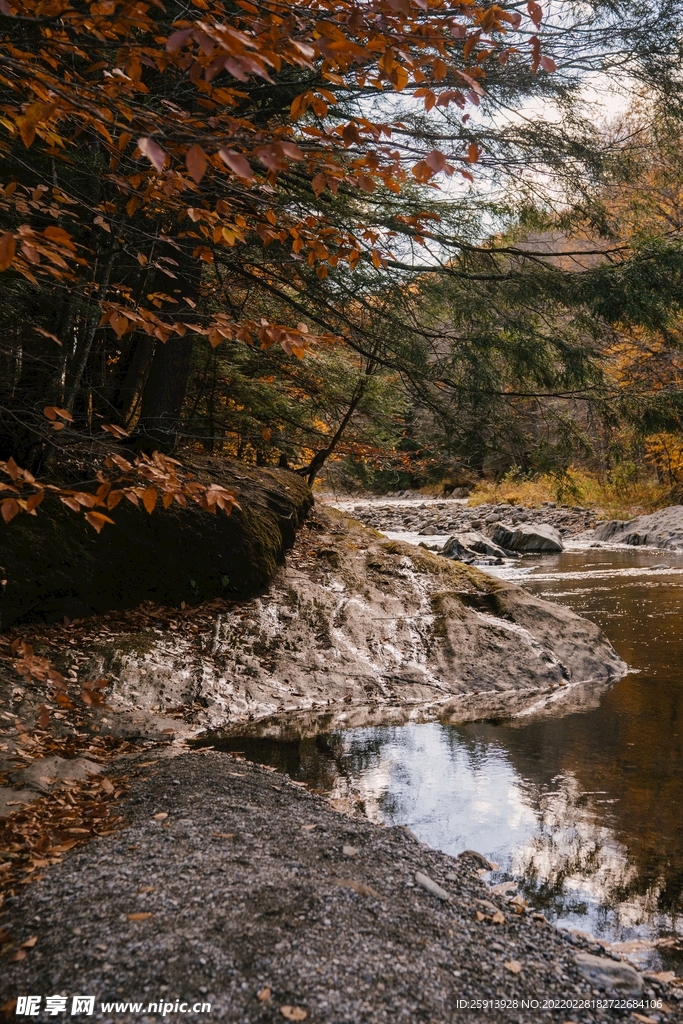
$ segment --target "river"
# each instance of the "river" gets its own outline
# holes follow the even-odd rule
[[[582,709],[504,721],[445,726],[438,723],[348,730],[290,743],[232,738],[227,747],[242,750],[249,758],[272,764],[321,791],[361,800],[369,817],[390,824],[407,824],[421,840],[454,855],[475,848],[500,866],[488,876],[492,885],[514,881],[525,899],[561,927],[581,930],[618,946],[642,966],[683,971],[683,554],[639,549],[584,548],[552,556],[526,558],[516,565],[488,570],[513,578],[538,596],[565,604],[599,624],[631,671],[601,695],[589,695]]]

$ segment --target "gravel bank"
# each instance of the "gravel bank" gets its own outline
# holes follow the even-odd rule
[[[600,949],[566,937],[528,913],[521,913],[485,887],[471,856],[455,860],[421,845],[403,828],[384,828],[340,814],[321,798],[262,768],[210,751],[162,760],[135,783],[122,809],[129,828],[94,841],[45,871],[44,878],[7,903],[0,924],[11,931],[12,951],[34,935],[38,939],[23,961],[3,960],[0,1004],[26,993],[55,995],[91,994],[96,997],[94,1020],[159,1020],[159,1014],[102,1012],[101,1001],[210,1001],[212,1013],[192,1019],[258,1022],[306,1019],[312,1022],[450,1022],[454,1019],[521,1022],[633,1020],[628,1009],[521,1008],[521,1000],[593,999],[603,990],[581,973],[575,957]],[[503,1010],[457,1009],[457,999],[502,999],[518,1003]],[[681,1020],[678,1003],[669,996],[666,1011],[640,1007],[641,1019]],[[444,890],[445,900],[426,889],[415,876],[419,872]],[[657,982],[646,981],[643,998],[664,993]],[[625,966],[604,957],[603,967],[623,971]],[[57,1020],[42,1013],[32,1020]]]

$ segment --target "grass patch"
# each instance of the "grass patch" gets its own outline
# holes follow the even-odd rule
[[[546,502],[555,502],[595,509],[605,517],[626,519],[652,512],[680,501],[680,496],[673,487],[657,483],[656,478],[643,478],[629,466],[604,477],[571,467],[562,477],[546,474],[526,478],[510,472],[499,481],[482,481],[470,494],[469,505],[493,504],[502,502],[536,507]]]

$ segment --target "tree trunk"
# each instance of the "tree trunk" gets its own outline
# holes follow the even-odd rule
[[[113,401],[114,406],[120,412],[120,421],[127,430],[131,430],[139,416],[139,406],[155,347],[155,340],[148,335],[138,333],[134,339],[133,348],[127,363],[124,376]]]
[[[171,451],[177,444],[181,413],[191,367],[194,335],[189,333],[183,337],[171,336],[165,343],[157,341],[143,390],[140,406],[140,417],[136,426],[134,439],[137,446]],[[201,274],[201,264],[192,255],[192,247],[186,239],[182,247],[169,247],[169,253],[173,254],[174,273],[182,284],[184,297],[197,298]]]
[[[90,319],[86,326],[84,336],[74,355],[71,370],[66,379],[71,378],[70,387],[66,387],[64,407],[72,413],[81,386],[82,380],[88,361],[99,320],[97,307],[90,312]],[[111,254],[103,272],[103,276],[98,289],[98,295],[100,299],[106,298],[108,288],[116,253],[115,249]]]
[[[141,412],[136,431],[136,438],[144,445],[147,441],[151,446],[168,451],[176,446],[181,411],[191,365],[193,341],[193,334],[183,337],[171,337],[165,344],[157,341],[142,398]]]
[[[367,363],[364,375],[357,384],[346,412],[328,446],[315,454],[309,465],[295,471],[307,477],[308,485],[312,486],[318,474],[327,460],[333,453],[341,440],[346,429],[357,407],[364,395],[371,376],[375,371],[377,365],[372,359]]]

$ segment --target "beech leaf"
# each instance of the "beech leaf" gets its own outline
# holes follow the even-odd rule
[[[105,523],[114,524],[114,521],[110,518],[103,514],[95,511],[91,511],[85,515],[86,521],[95,529],[97,533],[100,533]]]
[[[0,513],[5,523],[9,523],[20,511],[20,507],[16,500],[12,498],[4,499],[0,504]]]
[[[16,250],[16,244],[12,234],[5,232],[0,237],[0,272],[8,269],[14,258]]]
[[[157,489],[153,487],[148,487],[143,493],[142,498],[143,506],[150,515],[153,511],[157,501],[158,495]]]
[[[234,174],[247,180],[253,179],[253,172],[246,158],[239,153],[222,148],[218,151],[221,159]]]
[[[140,151],[152,164],[159,173],[164,169],[168,158],[165,152],[152,138],[142,136],[138,139],[137,144]]]
[[[185,160],[188,171],[190,175],[197,184],[200,183],[206,171],[207,163],[207,155],[199,144],[195,144],[186,153]]]

